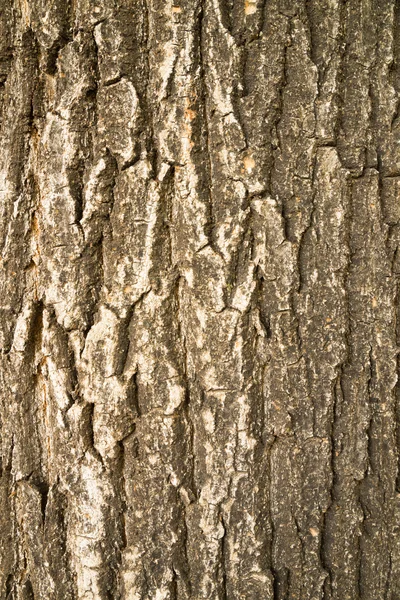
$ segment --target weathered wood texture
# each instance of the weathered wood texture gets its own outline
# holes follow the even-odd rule
[[[1,405],[0,596],[1,600],[400,600],[400,407],[398,386],[400,239],[400,2],[389,0],[175,0],[0,0],[1,185],[0,262]]]

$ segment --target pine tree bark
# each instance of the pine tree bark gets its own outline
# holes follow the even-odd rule
[[[0,599],[4,600],[400,600],[400,409],[398,384],[400,239],[400,4],[394,0],[175,0],[0,0],[1,194],[0,244],[1,362]]]

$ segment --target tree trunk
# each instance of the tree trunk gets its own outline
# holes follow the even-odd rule
[[[398,385],[400,238],[400,3],[393,0],[175,0],[0,0],[1,185],[0,262],[1,405],[0,600],[400,600],[400,397]]]

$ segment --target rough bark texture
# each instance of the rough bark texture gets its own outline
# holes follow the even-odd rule
[[[0,242],[1,364],[0,596],[1,600],[400,600],[400,397],[398,385],[400,240],[400,3],[392,0],[181,0],[23,0],[0,0],[1,194]]]

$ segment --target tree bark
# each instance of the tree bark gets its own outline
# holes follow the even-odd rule
[[[400,237],[400,3],[393,0],[175,0],[0,0],[1,196],[0,242],[1,364],[0,600],[400,600],[400,398],[398,389]]]

